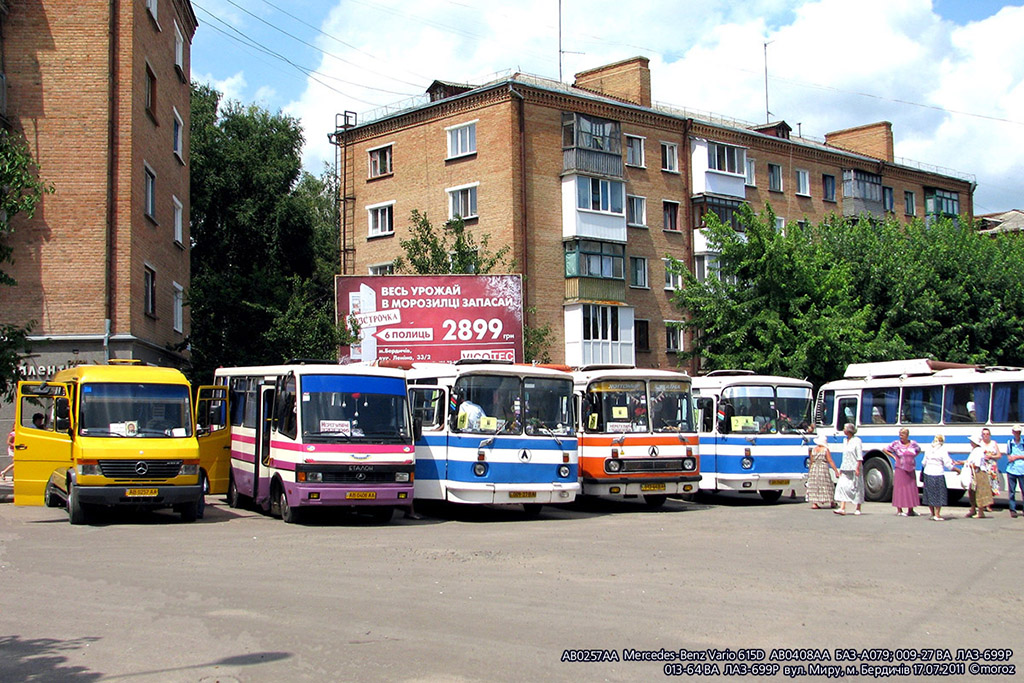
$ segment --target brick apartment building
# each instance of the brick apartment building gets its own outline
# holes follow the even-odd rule
[[[782,228],[787,221],[817,221],[829,214],[919,216],[972,214],[973,178],[958,173],[923,169],[894,160],[891,124],[880,123],[834,132],[821,142],[794,136],[785,121],[756,126],[652,104],[648,59],[638,57],[577,74],[573,86],[518,73],[478,87],[434,81],[424,101],[382,111],[358,123],[350,113],[335,134],[342,185],[342,274],[387,274],[400,251],[413,209],[424,211],[436,226],[458,213],[476,236],[489,234],[491,250],[508,245],[524,281],[524,305],[537,309],[529,324],[551,326],[550,353],[554,361],[575,365],[594,363],[634,363],[640,367],[676,367],[685,339],[671,324],[683,315],[669,300],[679,282],[664,268],[666,254],[692,265],[699,278],[713,269],[714,260],[698,228],[709,210],[728,222],[744,201],[759,211],[769,202]]]
[[[80,362],[102,362],[108,358],[138,358],[159,365],[181,365],[187,357],[180,347],[190,327],[183,309],[183,296],[189,282],[189,150],[190,44],[198,23],[189,0],[122,0],[118,2],[82,2],[78,0],[41,0],[29,3],[12,0],[0,3],[0,68],[3,87],[3,125],[24,136],[43,177],[56,191],[44,197],[31,221],[18,216],[10,239],[15,263],[3,266],[19,283],[14,287],[0,287],[0,320],[23,325],[32,321],[31,356],[21,369],[26,378],[45,378],[61,367]]]

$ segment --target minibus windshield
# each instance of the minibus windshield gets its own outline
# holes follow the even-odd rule
[[[192,433],[192,423],[189,388],[183,385],[140,383],[89,383],[82,386],[79,416],[79,432],[80,436],[170,438],[190,437]]]

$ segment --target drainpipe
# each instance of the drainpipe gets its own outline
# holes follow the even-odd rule
[[[519,137],[520,188],[519,197],[521,218],[519,222],[522,258],[523,288],[522,292],[523,298],[523,305],[524,323],[529,300],[526,279],[529,271],[528,240],[528,235],[526,175],[525,126],[525,98],[509,83],[509,92],[518,99],[517,116],[517,122]]]
[[[116,216],[117,144],[118,46],[119,28],[118,24],[119,12],[119,0],[109,0],[108,53],[108,112],[106,226],[106,244],[104,286],[105,296],[105,328],[103,345],[104,361],[109,361],[110,355],[109,343],[115,310],[116,244]]]

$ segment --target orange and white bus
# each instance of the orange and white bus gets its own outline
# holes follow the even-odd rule
[[[641,496],[650,507],[660,507],[670,495],[690,495],[696,492],[701,478],[698,451],[698,438],[693,422],[693,407],[690,378],[685,374],[668,370],[638,369],[628,366],[592,366],[573,371],[576,395],[579,402],[579,467],[582,495],[633,498]]]

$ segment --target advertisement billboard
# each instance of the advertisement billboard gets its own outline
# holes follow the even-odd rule
[[[340,321],[354,317],[360,328],[360,344],[341,348],[341,357],[356,362],[383,360],[419,362],[452,362],[463,359],[476,358],[521,362],[523,357],[523,337],[522,284],[520,275],[390,275],[386,276],[336,276],[336,309]]]

